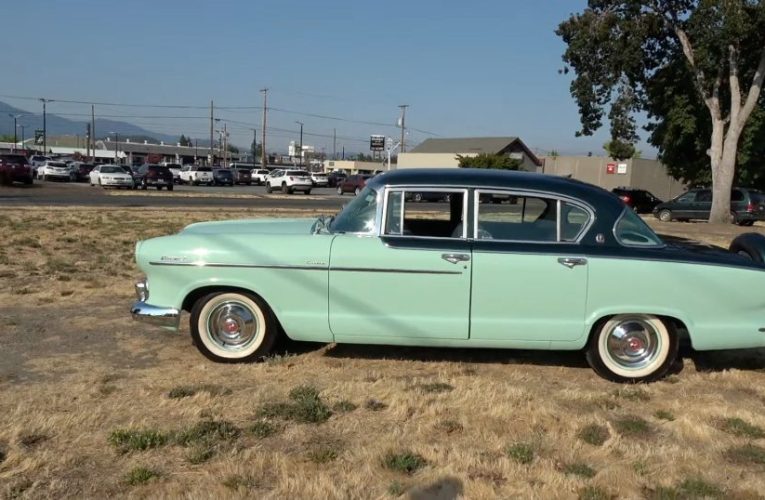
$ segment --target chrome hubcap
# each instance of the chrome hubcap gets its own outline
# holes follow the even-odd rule
[[[246,305],[237,301],[226,301],[214,307],[208,317],[207,325],[208,337],[221,348],[230,351],[239,351],[247,348],[259,337],[260,327],[256,314]]]
[[[659,334],[656,329],[651,323],[640,318],[631,318],[623,321],[614,326],[607,334],[607,351],[613,361],[623,367],[631,369],[640,369],[650,364],[655,360],[660,348],[661,343]]]

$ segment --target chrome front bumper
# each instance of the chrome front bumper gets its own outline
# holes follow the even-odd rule
[[[141,321],[153,325],[176,330],[179,328],[180,316],[180,311],[174,308],[169,308],[154,306],[141,301],[136,301],[131,308],[131,315],[134,320]]]
[[[180,310],[173,308],[161,307],[148,304],[147,302],[149,295],[148,283],[145,279],[135,284],[135,290],[138,301],[134,303],[131,309],[131,315],[134,320],[141,321],[153,325],[175,330],[179,329],[180,315]]]

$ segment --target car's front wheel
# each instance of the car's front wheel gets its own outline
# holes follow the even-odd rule
[[[665,209],[659,212],[658,215],[659,220],[663,222],[670,222],[672,219],[672,215],[670,211]]]
[[[266,193],[272,193],[272,191],[273,191],[270,183],[266,183]]]
[[[278,324],[269,307],[258,297],[249,293],[233,292],[216,292],[207,295],[196,301],[191,311],[190,323],[192,339],[202,354],[209,359],[220,362],[243,362],[257,360],[269,354],[278,336]]]
[[[655,381],[665,376],[676,360],[679,347],[678,337],[672,325],[653,315],[639,314],[622,314],[611,317],[600,323],[590,337],[586,353],[587,361],[597,374],[611,381],[634,383]]]
[[[337,189],[337,194],[341,196],[344,194],[343,189],[342,191],[342,187],[338,186]]]

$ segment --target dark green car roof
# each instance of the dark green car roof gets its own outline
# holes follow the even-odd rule
[[[390,171],[379,175],[366,183],[376,189],[388,185],[447,187],[496,188],[543,191],[578,199],[592,206],[599,215],[609,215],[615,220],[624,208],[623,203],[613,194],[599,187],[576,180],[557,176],[520,171],[513,171],[490,169],[455,168],[415,168]]]

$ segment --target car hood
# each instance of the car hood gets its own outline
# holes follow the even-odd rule
[[[226,221],[203,222],[192,224],[182,230],[182,234],[229,234],[233,233],[240,234],[244,233],[251,234],[310,234],[312,228],[316,221],[316,218],[301,218],[297,219],[280,218],[276,219],[246,219]]]

